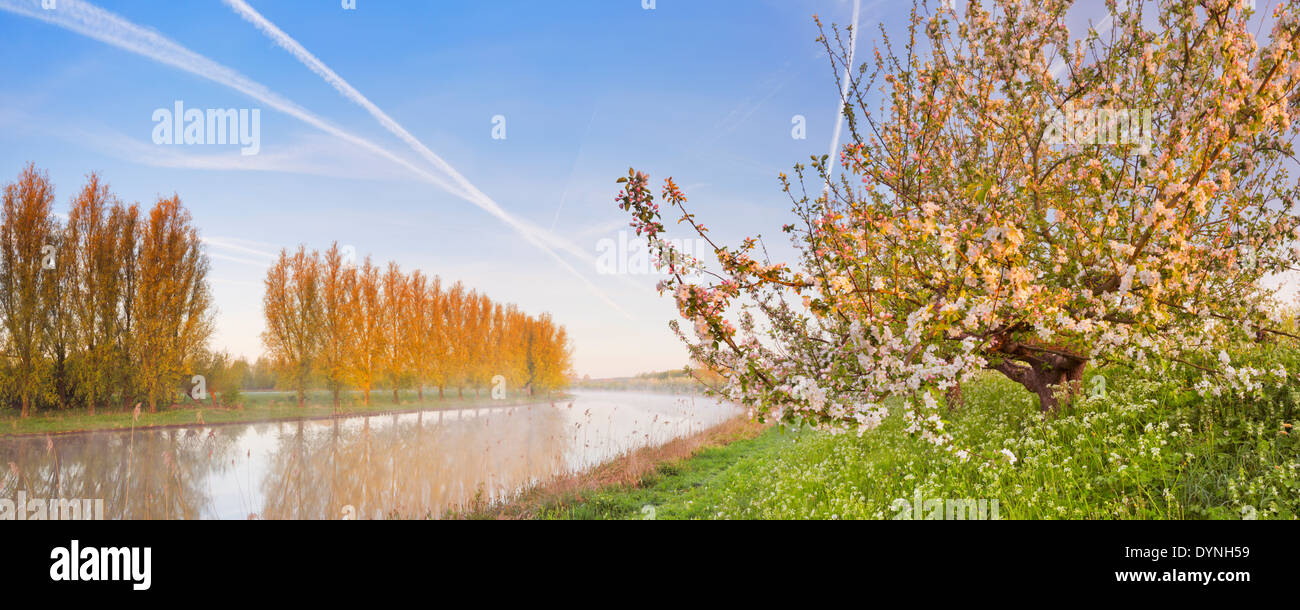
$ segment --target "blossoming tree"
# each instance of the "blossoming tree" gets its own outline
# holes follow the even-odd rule
[[[948,439],[937,413],[938,400],[980,369],[996,370],[1036,394],[1046,412],[1075,390],[1088,363],[1122,363],[1143,372],[1174,365],[1202,377],[1201,389],[1219,392],[1284,381],[1289,372],[1235,367],[1221,346],[1287,335],[1275,324],[1276,296],[1260,280],[1297,267],[1296,185],[1288,179],[1300,72],[1297,7],[1287,2],[1270,15],[1256,15],[1247,2],[1224,0],[1108,3],[1111,28],[1073,38],[1065,23],[1069,0],[969,2],[963,10],[917,4],[901,48],[885,37],[870,66],[852,67],[841,29],[818,27],[834,71],[846,70],[844,108],[850,139],[839,153],[839,176],[826,156],[779,177],[798,220],[784,227],[799,254],[794,264],[774,263],[754,237],[732,247],[714,242],[670,177],[660,192],[671,214],[715,247],[716,266],[684,255],[663,238],[663,215],[646,175],[630,169],[617,199],[672,273],[661,285],[694,328],[694,338],[671,323],[696,360],[724,374],[723,394],[754,407],[759,416],[860,432],[881,422],[888,396],[905,397],[910,429],[941,445]],[[1258,39],[1251,31],[1261,20],[1272,32]]]

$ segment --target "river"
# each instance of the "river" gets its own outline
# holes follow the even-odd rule
[[[575,391],[569,400],[510,406],[427,410],[418,412],[277,422],[87,432],[53,436],[0,438],[0,498],[17,499],[20,491],[28,498],[102,499],[106,519],[315,519],[405,517],[435,517],[479,503],[503,501],[526,487],[603,463],[639,447],[655,446],[708,428],[742,412],[739,408],[700,396],[626,392]]]

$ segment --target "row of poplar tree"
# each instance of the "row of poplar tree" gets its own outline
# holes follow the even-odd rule
[[[64,217],[54,212],[54,189],[47,173],[29,164],[14,182],[4,185],[0,232],[0,406],[19,408],[24,418],[34,411],[83,407],[89,410],[147,404],[151,413],[185,395],[196,373],[210,377],[208,383],[237,395],[241,365],[247,374],[248,363],[208,350],[214,324],[208,258],[190,215],[176,195],[160,198],[149,209],[119,201],[96,173],[89,174]],[[446,290],[420,273],[403,274],[391,263],[383,274],[367,260],[361,267],[345,264],[335,246],[325,256],[284,253],[267,274],[265,341],[277,388],[298,390],[300,402],[307,387],[325,387],[337,393],[350,388],[364,390],[367,404],[372,387],[402,388],[489,388],[497,374],[512,389],[549,390],[566,383],[571,352],[564,331],[547,316],[533,318],[456,284]],[[260,357],[252,372],[265,369]]]
[[[379,384],[392,391],[394,404],[400,402],[400,390],[415,389],[422,400],[425,387],[437,387],[440,397],[453,386],[461,396],[465,389],[528,393],[546,392],[565,385],[570,374],[571,352],[565,330],[545,314],[533,318],[511,305],[498,303],[458,282],[444,288],[440,279],[417,270],[405,274],[394,261],[381,268],[367,258],[359,266],[348,259],[336,243],[323,254],[300,246],[295,253],[283,250],[266,275],[264,344],[284,387],[295,390],[301,407],[309,389],[317,386],[328,390],[336,407],[341,391],[359,389],[367,406],[373,389]]]
[[[17,404],[25,418],[33,409],[84,406],[93,414],[96,407],[147,403],[151,411],[177,394],[213,330],[211,299],[207,278],[209,267],[198,233],[177,196],[161,198],[148,210],[118,202],[98,175],[92,173],[73,199],[65,222],[54,213],[54,190],[47,174],[29,163],[15,182],[5,185],[0,223],[0,317],[3,321],[4,366],[0,368],[0,400],[9,405]]]

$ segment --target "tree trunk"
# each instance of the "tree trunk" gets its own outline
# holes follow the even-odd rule
[[[1055,411],[1060,405],[1056,393],[1061,386],[1081,381],[1083,371],[1087,364],[1087,360],[1079,360],[1057,356],[1048,358],[1036,358],[1034,364],[1016,364],[1009,360],[1005,360],[993,368],[1024,387],[1039,397],[1041,412]]]
[[[333,407],[336,412],[339,407],[340,400],[339,396],[340,392],[336,387],[332,392],[333,402]]]
[[[157,402],[155,397],[151,395],[149,398],[149,409],[150,413],[157,413]]]
[[[393,401],[394,405],[400,404],[399,391],[395,386],[393,389]]]
[[[945,400],[947,408],[950,413],[955,411],[957,406],[961,405],[963,402],[963,396],[961,382],[957,381],[953,386],[948,389],[945,396]]]
[[[25,419],[29,416],[30,410],[30,396],[28,392],[24,391],[21,402],[21,417]]]
[[[438,390],[439,398],[440,400],[444,398],[444,387],[441,385],[438,386]]]

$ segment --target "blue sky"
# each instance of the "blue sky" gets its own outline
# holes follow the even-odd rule
[[[179,194],[208,242],[218,316],[214,347],[252,358],[260,353],[262,279],[268,259],[282,247],[326,248],[335,240],[365,255],[463,283],[532,313],[549,312],[571,332],[577,373],[607,376],[681,367],[686,353],[666,325],[675,313],[669,298],[655,294],[656,276],[601,275],[595,265],[600,239],[616,239],[628,220],[614,203],[615,180],[631,166],[650,173],[656,183],[670,174],[684,187],[699,218],[726,242],[762,233],[779,255],[786,245],[778,229],[788,220],[790,204],[778,187],[776,173],[828,151],[837,117],[838,92],[811,18],[843,24],[852,22],[854,0],[656,0],[651,11],[640,0],[411,2],[360,0],[348,11],[339,0],[285,1],[247,0],[247,12],[256,12],[375,106],[368,111],[239,13],[243,0],[163,2],[56,0],[48,11],[39,0],[0,0],[0,180],[12,180],[29,160],[48,170],[56,186],[57,210],[64,211],[88,171],[99,171],[120,198],[150,206],[159,195]],[[260,152],[244,157],[237,145],[162,145],[153,143],[154,112],[179,100],[188,108],[261,109]],[[896,33],[904,27],[910,3],[866,0],[860,3],[861,60],[878,37],[879,24]],[[1083,19],[1105,16],[1103,3],[1082,2]],[[791,138],[793,116],[806,117],[807,139]],[[497,115],[505,118],[506,139],[491,137]]]
[[[333,241],[353,245],[358,253],[459,281],[533,313],[550,312],[572,333],[578,373],[604,376],[680,367],[685,353],[665,325],[675,311],[653,288],[656,276],[602,276],[594,265],[599,239],[615,239],[627,222],[614,203],[615,179],[633,165],[657,179],[674,175],[701,214],[724,238],[756,233],[776,235],[790,207],[777,188],[776,173],[828,149],[838,106],[829,65],[816,44],[811,15],[848,23],[853,3],[779,0],[743,2],[658,0],[650,11],[638,0],[542,2],[403,2],[359,0],[351,11],[335,0],[248,3],[515,218],[560,236],[587,256],[562,252],[570,270],[494,215],[420,177],[407,167],[320,129],[229,86],[91,36],[119,36],[123,30],[83,16],[101,9],[262,85],[272,93],[430,173],[439,173],[422,156],[221,0],[163,3],[55,0],[55,23],[23,14],[42,10],[40,0],[4,0],[0,14],[0,177],[11,181],[29,160],[51,173],[60,212],[91,170],[101,172],[121,199],[149,205],[159,196],[178,192],[209,244],[218,317],[214,346],[254,358],[261,350],[261,282],[268,257],[283,247],[326,248]],[[237,145],[160,145],[152,142],[153,112],[180,100],[189,108],[261,109],[260,154],[243,157]],[[807,117],[807,140],[791,138],[792,116]],[[505,117],[506,139],[492,139],[493,116]],[[61,26],[69,21],[102,30],[91,34]],[[898,18],[864,10],[863,21]]]

